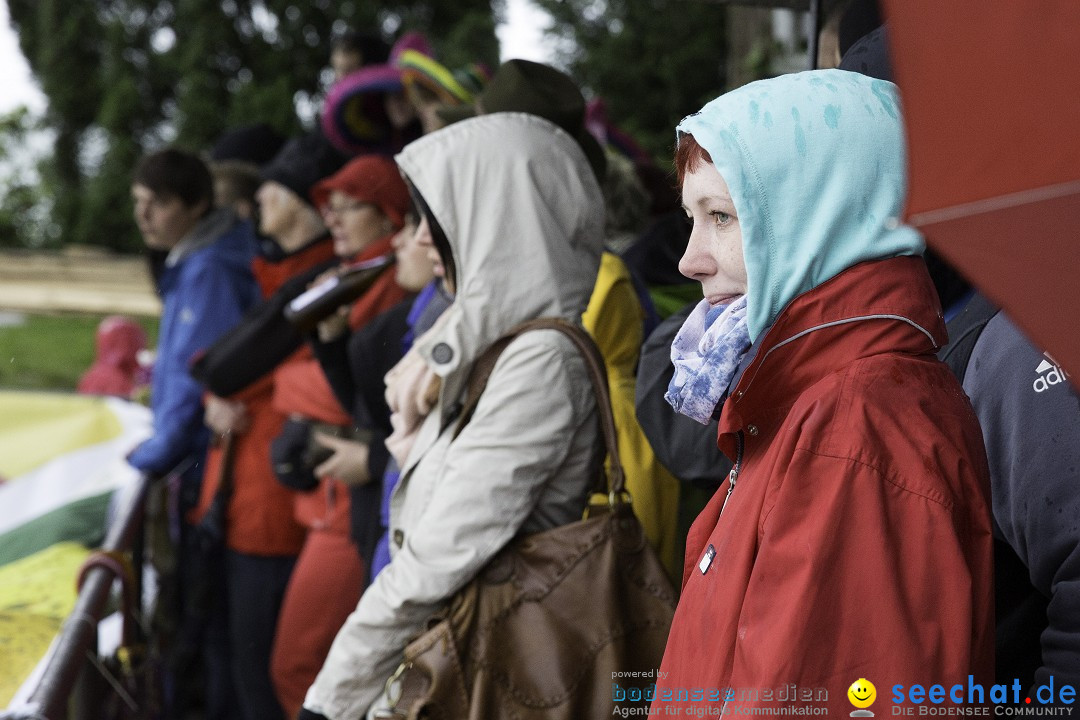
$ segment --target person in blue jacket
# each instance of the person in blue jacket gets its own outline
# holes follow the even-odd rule
[[[167,253],[158,286],[163,305],[151,391],[154,433],[127,456],[130,465],[152,476],[176,475],[179,481],[170,519],[176,549],[175,592],[168,593],[179,618],[166,700],[178,717],[194,702],[198,685],[204,685],[205,718],[236,717],[229,678],[227,644],[205,625],[206,612],[199,612],[196,590],[215,574],[196,551],[197,534],[183,522],[187,512],[197,504],[209,433],[203,422],[203,387],[188,373],[191,360],[239,322],[246,310],[260,298],[250,267],[257,247],[252,223],[238,219],[232,210],[213,208],[213,183],[207,166],[195,155],[171,147],[143,157],[135,169],[131,189],[136,224],[148,249]],[[193,680],[199,654],[206,669],[205,681]]]
[[[129,454],[128,462],[141,471],[164,476],[190,457],[197,466],[205,453],[208,432],[203,423],[202,387],[188,372],[192,358],[237,324],[246,310],[260,298],[250,267],[256,247],[253,225],[237,218],[230,209],[213,209],[213,185],[208,169],[198,157],[172,148],[145,156],[135,171],[132,188],[135,220],[148,248],[168,251],[159,288],[163,306],[152,385],[153,435]],[[197,478],[201,473],[191,471],[183,475]],[[197,492],[184,507],[190,507],[197,498]]]

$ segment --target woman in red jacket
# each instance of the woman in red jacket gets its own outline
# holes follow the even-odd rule
[[[877,686],[877,696],[858,690],[856,707],[888,716],[890,703],[909,701],[909,686],[955,685],[989,681],[993,666],[991,540],[985,455],[975,417],[961,390],[934,352],[947,341],[941,310],[921,257],[922,238],[898,220],[905,194],[903,129],[894,85],[845,71],[827,70],[790,75],[747,85],[712,102],[680,123],[677,157],[684,207],[694,228],[679,270],[702,284],[704,298],[672,343],[675,374],[666,397],[677,411],[703,422],[719,417],[719,445],[736,466],[689,531],[682,594],[657,682],[654,710],[662,714],[739,713],[796,705],[818,714],[847,715],[854,709],[848,687]]]
[[[356,605],[362,591],[364,570],[356,546],[350,536],[350,497],[348,483],[365,483],[371,480],[364,474],[354,477],[319,477],[317,487],[296,495],[295,518],[309,530],[283,600],[271,660],[271,672],[278,697],[289,718],[295,716],[310,685],[318,673],[337,631]],[[323,213],[334,243],[334,250],[343,263],[368,261],[392,252],[392,239],[404,224],[409,205],[408,190],[393,160],[377,154],[355,157],[334,174],[320,181],[311,190],[311,198]],[[274,406],[289,416],[300,416],[325,426],[352,428],[353,420],[337,400],[318,360],[312,356],[305,362],[281,367],[275,374]],[[404,299],[407,292],[396,283],[394,270],[388,267],[352,305],[342,309],[341,323],[354,331]],[[275,464],[278,475],[294,475],[293,470],[282,471],[280,463]]]

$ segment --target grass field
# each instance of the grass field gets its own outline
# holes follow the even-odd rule
[[[82,375],[94,360],[94,341],[96,329],[103,316],[88,314],[37,314],[3,313],[4,322],[0,324],[0,389],[33,389],[73,391]],[[135,318],[147,332],[150,348],[156,343],[157,319]]]

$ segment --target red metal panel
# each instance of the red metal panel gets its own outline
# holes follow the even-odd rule
[[[1063,183],[1080,178],[1080,91],[1077,87],[1080,65],[1080,3],[1075,0],[884,0],[895,75],[903,95],[910,143],[911,188],[908,207],[909,215],[1022,190]]]
[[[906,217],[926,234],[928,243],[1006,311],[1029,336],[1071,374],[1074,385],[1080,385],[1080,92],[1077,88],[1080,66],[1080,3],[1075,0],[884,0],[894,74],[902,94],[909,146],[909,194]]]
[[[1004,208],[928,225],[922,228],[936,250],[1004,309],[1037,346],[1049,352],[1057,363],[1065,369],[1074,385],[1080,387],[1080,193],[1021,206]]]

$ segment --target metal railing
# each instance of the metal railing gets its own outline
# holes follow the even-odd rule
[[[98,625],[105,611],[114,582],[124,574],[121,564],[115,561],[89,562],[81,576],[81,586],[74,608],[64,622],[57,636],[43,672],[25,703],[0,713],[0,720],[63,720],[69,717],[69,707],[76,718],[100,718],[99,710],[110,689],[98,663]],[[118,512],[107,533],[98,557],[113,558],[131,552],[131,562],[122,564],[135,570],[131,574],[129,588],[137,603],[141,602],[141,585],[143,545],[143,523],[146,500],[152,480],[146,475],[142,475]]]

